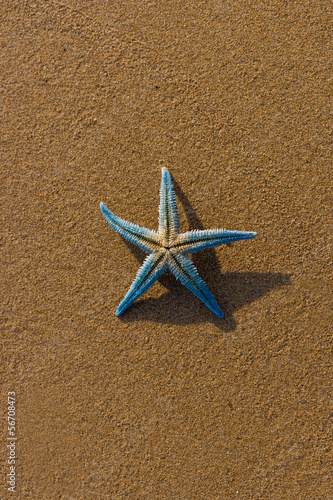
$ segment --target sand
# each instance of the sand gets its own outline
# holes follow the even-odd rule
[[[1,5],[1,73],[2,105],[1,146],[3,242],[2,251],[2,415],[7,416],[7,392],[15,392],[15,494],[8,491],[9,456],[7,419],[3,418],[1,499],[181,499],[265,499],[333,499],[332,460],[331,288],[331,165],[332,3],[327,0],[310,2],[130,1],[12,1]],[[151,229],[157,228],[161,167],[168,167],[175,184],[182,229],[221,228],[258,232],[258,238],[194,254],[193,260],[226,316],[222,321],[169,274],[164,276],[119,319],[114,314],[144,258],[144,253],[125,243],[105,222],[98,206],[102,200],[118,216]]]

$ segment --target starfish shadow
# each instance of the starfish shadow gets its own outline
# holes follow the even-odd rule
[[[254,272],[228,273],[222,274],[218,260],[214,249],[207,249],[192,255],[193,261],[200,275],[210,289],[225,315],[224,319],[219,319],[198,299],[189,291],[167,270],[158,280],[161,285],[166,288],[167,292],[156,298],[142,298],[134,303],[124,316],[118,318],[125,323],[143,319],[160,323],[186,324],[213,323],[223,331],[232,331],[236,329],[236,322],[233,317],[233,313],[247,304],[256,300],[275,288],[292,284],[288,274],[272,273],[258,273]],[[175,192],[186,214],[190,230],[194,229],[203,230],[203,225],[188,199],[173,177],[172,177]],[[146,258],[147,254],[135,245],[123,239],[128,248],[140,263]],[[225,245],[231,247],[232,243]]]

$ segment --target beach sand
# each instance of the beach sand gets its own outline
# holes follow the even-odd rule
[[[7,393],[15,391],[16,443],[15,495],[7,491],[8,421],[2,418],[3,469],[0,495],[2,499],[181,499],[333,499],[332,462],[332,429],[331,298],[331,143],[332,47],[329,33],[333,11],[331,1],[295,2],[145,1],[37,1],[9,2],[1,7],[2,97],[1,153],[4,235],[2,258],[2,346],[5,359],[1,399],[2,415],[7,416]],[[107,225],[98,206],[102,200],[118,217],[157,230],[161,167],[168,167],[175,186],[182,230],[222,228],[258,232],[258,238],[194,254],[193,261],[226,316],[222,321],[171,275],[166,274],[119,318],[114,315],[144,258],[144,253],[127,243]]]

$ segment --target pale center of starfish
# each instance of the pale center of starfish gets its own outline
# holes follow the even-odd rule
[[[161,251],[167,253],[175,249],[177,241],[172,241],[168,243],[168,244],[164,241],[161,246]]]

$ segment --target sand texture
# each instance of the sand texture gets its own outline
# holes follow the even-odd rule
[[[1,187],[2,191],[1,318],[1,437],[2,469],[0,499],[65,500],[324,500],[333,499],[332,460],[332,264],[331,214],[332,210],[332,1],[265,1],[15,0],[1,3]],[[182,230],[222,228],[258,232],[258,238],[193,254],[193,261],[226,316],[220,320],[171,275],[166,274],[118,319],[115,311],[146,255],[109,228],[98,207],[101,200],[120,218],[157,230],[161,167],[168,167],[175,185]],[[16,494],[7,491],[8,455],[7,392],[15,391],[16,425]]]

